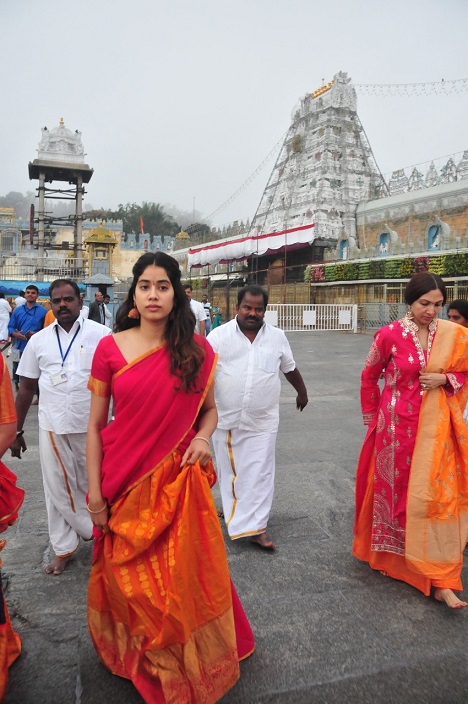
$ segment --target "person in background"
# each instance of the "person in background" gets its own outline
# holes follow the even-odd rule
[[[85,305],[84,300],[84,293],[81,293],[80,296],[82,304],[81,313],[81,314],[84,319],[88,319],[89,315],[89,307]]]
[[[12,311],[11,306],[5,298],[5,294],[2,292],[0,292],[0,344],[4,343],[8,340],[9,336],[8,325],[10,319],[10,315]]]
[[[3,592],[2,583],[0,577],[0,703],[5,701],[8,679],[8,668],[19,656],[21,652],[21,638],[13,629]],[[11,384],[5,359],[2,355],[0,363],[0,456],[1,458],[16,437],[16,413]],[[24,491],[16,485],[16,476],[0,461],[1,490],[0,495],[0,533],[4,532],[11,525],[15,523],[18,517],[18,511],[24,501]],[[4,549],[6,541],[0,539],[0,552]],[[0,559],[0,568],[2,563]]]
[[[453,301],[448,305],[447,309],[447,313],[448,319],[452,322],[456,323],[465,327],[468,327],[468,300],[458,299]]]
[[[21,290],[20,292],[19,290],[19,294],[14,300],[14,305],[15,309],[25,304],[26,303],[25,292],[26,291]]]
[[[452,322],[459,324],[468,329],[468,301],[463,299],[457,299],[449,304],[447,310],[448,319]],[[468,427],[468,402],[463,412],[463,416]]]
[[[18,364],[27,345],[32,336],[43,328],[44,320],[47,313],[47,309],[37,303],[39,292],[38,288],[34,285],[29,285],[25,291],[26,300],[25,304],[18,307],[13,312],[8,325],[8,330],[14,346],[12,356],[13,378],[17,391],[19,387],[19,377],[17,373]]]
[[[44,325],[43,327],[45,328],[52,324],[55,320],[55,315],[52,309],[49,309],[46,314],[44,321]]]
[[[463,551],[468,539],[468,431],[462,416],[468,396],[468,332],[466,328],[437,318],[446,300],[446,286],[439,276],[422,271],[412,277],[405,289],[406,316],[382,328],[375,335],[361,378],[361,402],[364,424],[369,427],[359,458],[356,483],[356,503],[353,554],[386,576],[403,581],[455,610],[467,607],[468,603],[455,595],[462,590]],[[383,372],[384,376],[383,391],[378,384]]]
[[[90,304],[89,308],[88,319],[97,322],[105,326],[105,318],[106,320],[104,305],[103,296],[102,292],[99,291],[95,293],[95,300]]]
[[[104,311],[105,315],[105,325],[110,328],[112,328],[113,322],[113,316],[108,307],[108,304],[110,304],[110,297],[107,293],[103,298]]]
[[[191,309],[195,317],[195,333],[205,336],[205,327],[206,315],[205,310],[202,304],[192,298],[192,288],[190,284],[185,284],[183,288],[184,288],[186,296],[189,300]]]
[[[211,329],[211,305],[206,294],[203,294],[201,303],[205,310],[206,319],[205,320],[205,334],[208,335]]]
[[[92,523],[86,507],[87,482],[85,454],[87,425],[91,395],[87,388],[93,355],[99,340],[111,332],[106,327],[82,318],[80,292],[76,283],[68,279],[58,279],[50,284],[49,292],[51,305],[56,319],[51,325],[34,335],[24,351],[18,369],[21,380],[16,402],[18,436],[11,446],[12,455],[19,458],[26,449],[23,426],[39,379],[40,394],[38,410],[39,448],[50,539],[54,556],[44,571],[51,575],[60,575],[78,548],[80,537],[89,541],[92,535]]]
[[[133,281],[126,299],[118,311],[114,334],[101,341],[94,357],[89,386],[92,398],[88,430],[87,461],[89,481],[88,507],[95,527],[95,548],[88,593],[88,624],[98,656],[114,674],[131,680],[146,702],[215,703],[239,678],[239,659],[249,656],[254,647],[252,632],[230,580],[225,546],[210,487],[216,480],[210,452],[210,438],[217,421],[213,387],[215,355],[205,337],[193,333],[193,317],[181,280],[177,260],[162,252],[142,254],[133,267]],[[107,421],[111,397],[115,408],[115,421]]]
[[[216,305],[213,309],[212,330],[216,329],[218,327],[222,324],[222,309],[217,306]]]

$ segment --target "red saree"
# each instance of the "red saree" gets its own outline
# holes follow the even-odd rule
[[[21,653],[21,638],[13,629],[4,595],[0,577],[0,703],[5,701],[8,679],[8,669]],[[14,524],[18,518],[18,512],[24,500],[24,490],[16,486],[16,476],[0,461],[0,532],[4,532],[9,526]],[[0,540],[0,552],[4,549],[7,540]],[[0,559],[0,568],[3,563]]]
[[[376,335],[363,372],[361,397],[364,419],[370,426],[359,458],[356,487],[356,515],[353,554],[373,567],[410,584],[428,595],[432,586],[460,591],[463,553],[468,537],[468,432],[462,415],[468,395],[468,337],[466,329],[442,319],[431,324],[427,354],[422,350],[417,339],[417,326],[405,318],[383,328]],[[447,373],[448,384],[424,393],[419,383],[419,374],[425,367],[428,372]],[[377,384],[382,372],[386,378],[382,395]]]
[[[131,679],[146,702],[156,704],[215,703],[239,678],[239,660],[253,651],[253,636],[237,596],[232,594],[224,542],[210,489],[216,478],[212,464],[180,467],[181,458],[197,429],[197,416],[213,380],[216,357],[205,339],[197,336],[197,340],[205,351],[205,360],[198,380],[199,392],[189,394],[173,389],[179,382],[170,374],[168,352],[165,344],[127,365],[111,335],[101,341],[95,354],[89,386],[92,392],[106,396],[112,393],[115,419],[103,431],[102,491],[110,506],[109,533],[96,540],[88,597],[88,617],[91,636],[101,660],[114,674]]]
[[[0,576],[0,702],[4,702],[7,690],[8,676],[8,669],[21,653],[21,638],[13,629],[4,596]],[[17,477],[0,461],[0,534],[18,520],[18,512],[24,500],[25,491],[16,485]],[[5,358],[2,356],[0,364],[0,424],[7,424],[16,422],[17,418],[12,389]],[[0,552],[4,549],[7,540],[0,540]],[[3,563],[0,559],[0,568]]]

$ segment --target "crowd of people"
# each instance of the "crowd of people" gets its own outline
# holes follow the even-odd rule
[[[239,679],[239,662],[253,653],[255,645],[251,627],[230,577],[221,520],[231,540],[247,540],[255,547],[273,554],[276,546],[267,530],[274,493],[276,436],[279,422],[280,371],[294,388],[299,412],[308,405],[307,390],[284,332],[264,321],[269,294],[253,284],[239,290],[235,318],[221,325],[221,310],[204,295],[201,304],[193,299],[191,285],[182,283],[178,262],[165,253],[146,253],[135,263],[129,294],[118,310],[112,333],[106,322],[106,301],[99,291],[85,316],[79,288],[72,280],[58,279],[49,286],[52,323],[41,329],[46,311],[40,311],[33,286],[25,290],[25,303],[14,311],[7,326],[21,352],[13,379],[19,384],[15,407],[4,361],[0,383],[0,451],[19,457],[27,449],[23,425],[37,388],[40,455],[52,557],[43,570],[58,577],[73,558],[81,540],[95,539],[88,592],[88,624],[97,655],[112,673],[131,680],[146,702],[217,702]],[[440,276],[420,272],[411,278],[404,293],[409,312],[376,333],[362,374],[361,399],[364,423],[369,426],[358,462],[353,554],[384,575],[405,582],[456,610],[468,605],[460,596],[464,547],[468,540],[468,430],[464,415],[468,393],[468,301],[453,301],[448,308],[448,321],[437,318],[446,303],[446,287]],[[0,684],[6,688],[7,668],[20,652],[20,642],[10,625],[0,636]],[[15,518],[23,496],[11,476],[12,495],[17,499],[1,531]],[[216,508],[211,489],[218,479],[223,508]],[[9,623],[6,605],[0,594],[0,611],[0,623]]]

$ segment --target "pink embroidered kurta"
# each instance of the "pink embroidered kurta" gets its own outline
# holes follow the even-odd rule
[[[395,553],[399,555],[405,555],[406,504],[411,463],[416,437],[423,391],[419,382],[419,374],[425,370],[437,329],[437,320],[430,323],[427,353],[423,350],[417,336],[418,327],[411,320],[405,318],[386,326],[376,333],[361,377],[361,403],[365,423],[370,426],[370,433],[375,426],[375,450],[374,501],[371,550]],[[465,373],[452,373],[447,375],[448,382],[444,389],[447,395],[452,395],[460,389],[465,379]],[[378,383],[383,374],[384,385],[381,393]]]

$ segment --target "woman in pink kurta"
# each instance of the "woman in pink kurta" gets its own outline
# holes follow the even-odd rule
[[[437,314],[445,301],[445,286],[440,278],[423,272],[413,277],[406,290],[406,300],[410,308],[408,316],[386,326],[376,333],[362,376],[361,401],[364,421],[369,428],[360,457],[357,476],[354,554],[375,568],[397,579],[403,580],[428,594],[433,586],[437,598],[456,608],[468,605],[452,593],[462,588],[460,577],[464,536],[468,529],[468,435],[463,423],[462,413],[467,394],[468,337],[465,329],[437,319]],[[382,375],[384,380],[382,393],[378,384]],[[450,545],[450,555],[446,554],[445,541]],[[436,536],[442,529],[446,531],[442,538]]]

